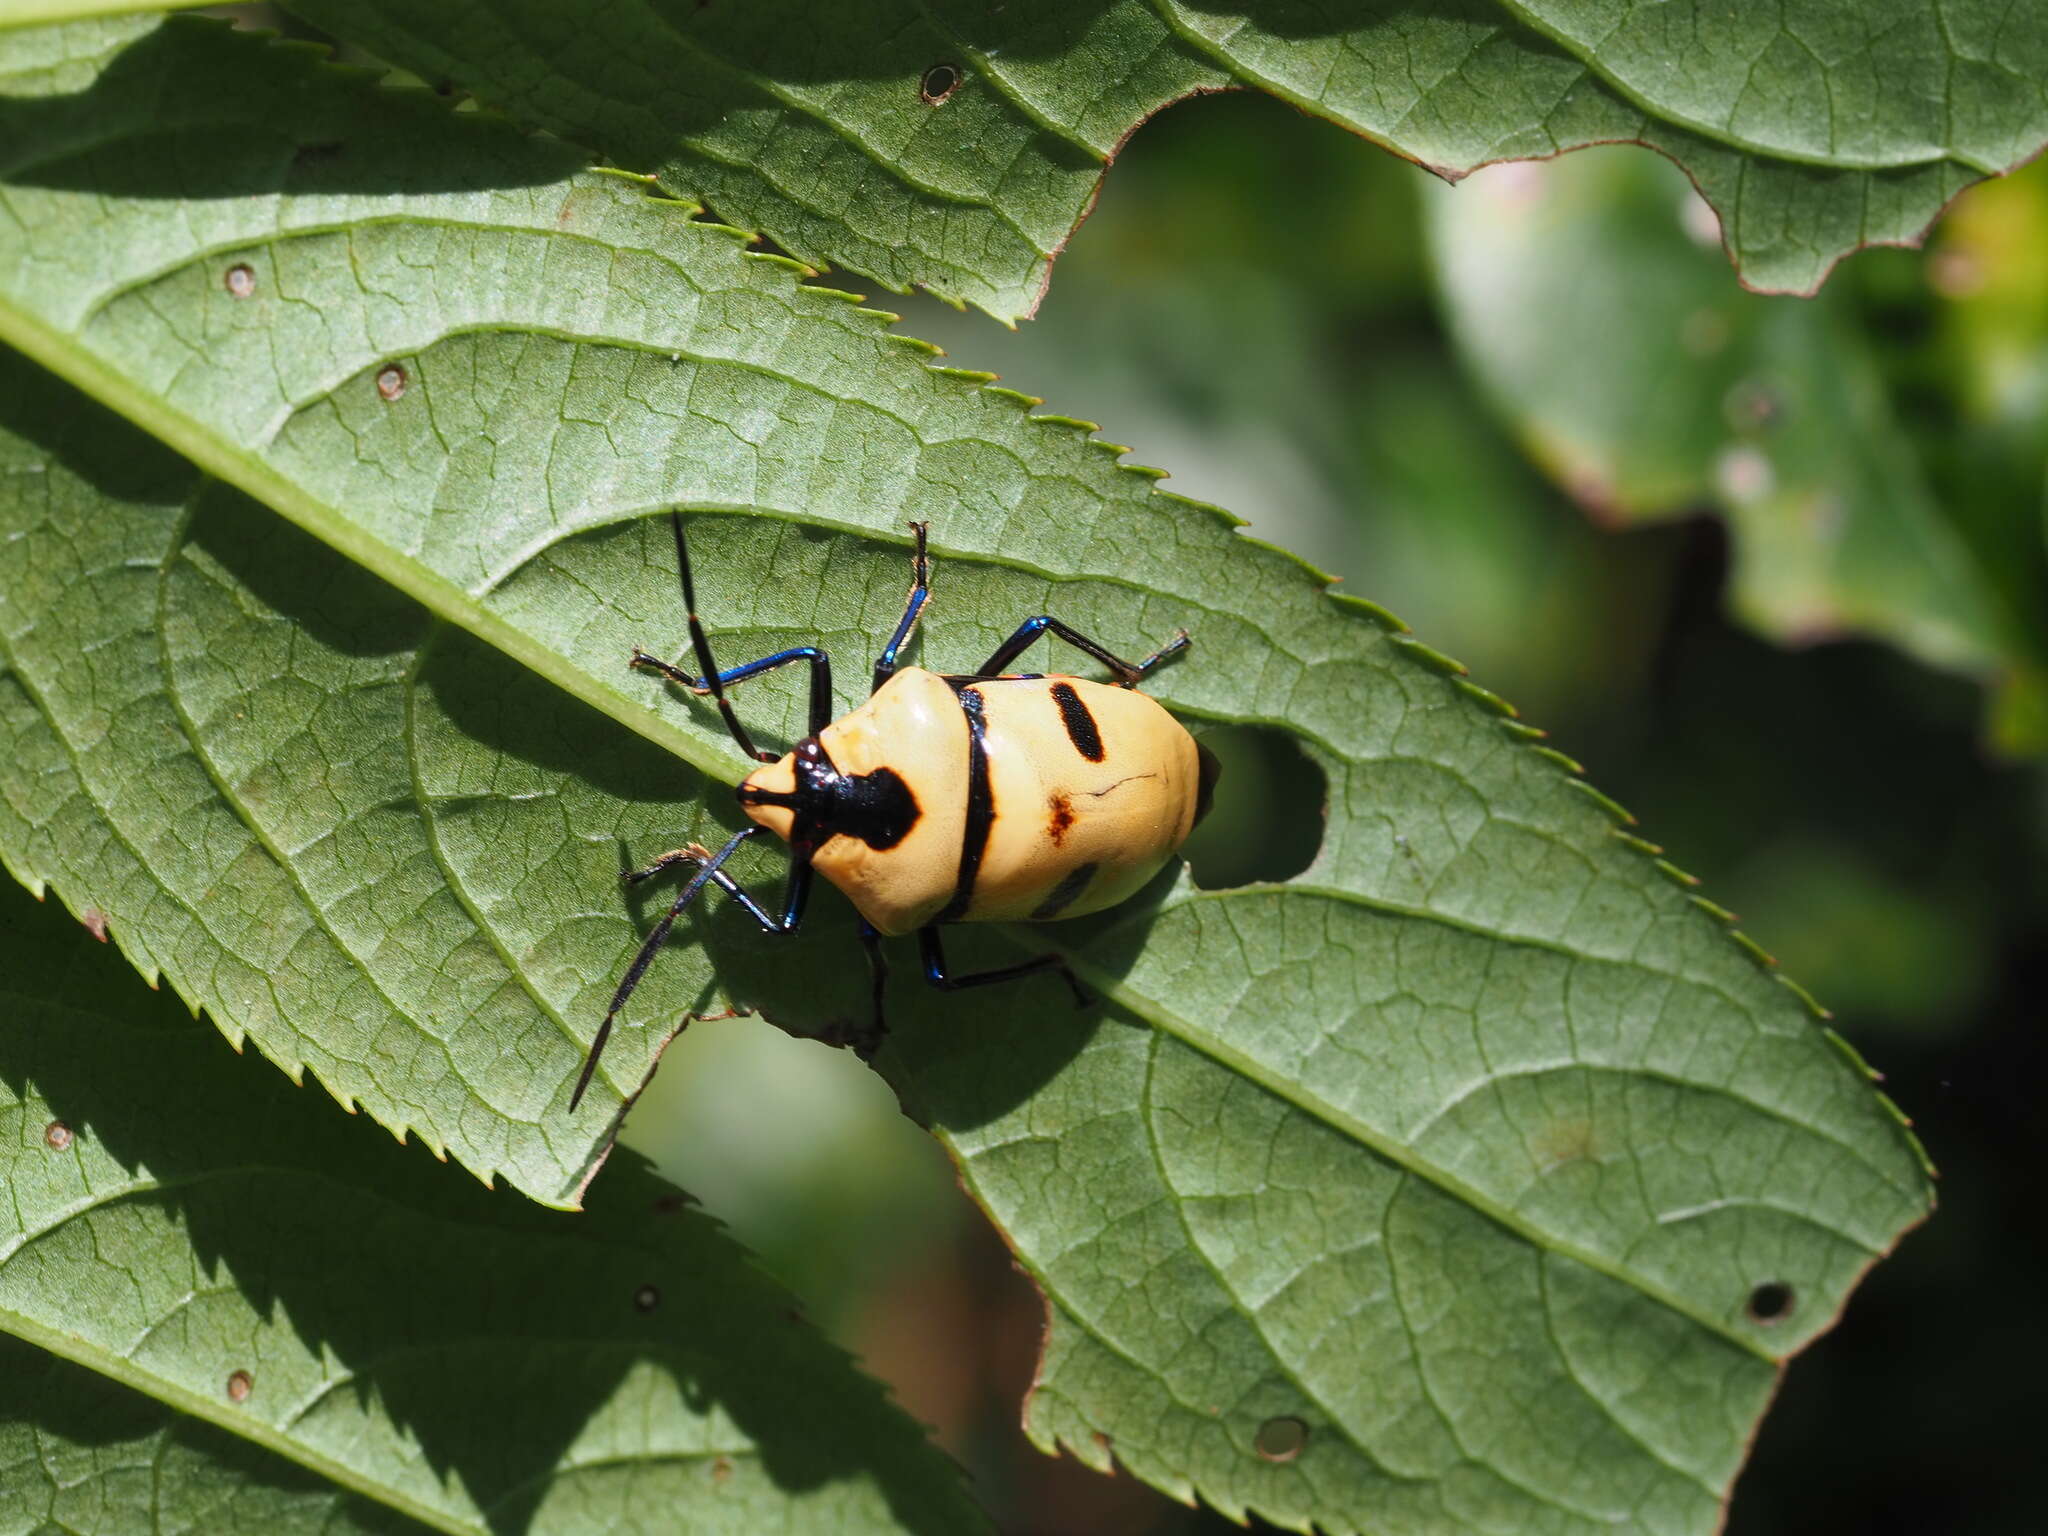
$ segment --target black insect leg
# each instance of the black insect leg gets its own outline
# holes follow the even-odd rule
[[[1182,651],[1192,642],[1184,629],[1141,662],[1132,663],[1117,657],[1097,642],[1050,615],[1040,615],[1026,620],[988,659],[974,675],[979,678],[1002,674],[1016,658],[1048,632],[1081,650],[1111,670],[1121,686],[1132,687],[1157,665]]]
[[[897,669],[899,651],[909,640],[929,596],[930,562],[926,551],[928,524],[914,522],[909,525],[914,530],[913,583],[902,618],[874,666],[872,689],[877,692]]]
[[[872,1060],[886,1034],[884,996],[888,970],[881,944],[881,934],[871,924],[863,920],[859,929],[859,937],[867,956],[871,974],[872,1021],[867,1036],[851,1042],[856,1055],[865,1061]]]
[[[681,588],[692,645],[702,676],[697,678],[675,666],[635,648],[630,664],[662,675],[693,692],[713,697],[731,736],[746,755],[758,761],[774,762],[780,754],[758,750],[724,694],[725,687],[795,661],[811,663],[808,733],[814,736],[830,723],[833,715],[829,658],[815,646],[796,647],[722,672],[716,666],[707,636],[696,609],[693,577],[680,515],[672,511],[671,516]]]
[[[957,976],[948,974],[937,925],[919,930],[921,956],[928,982],[939,990],[952,991],[1009,981],[1040,973],[1055,972],[1065,980],[1074,996],[1077,1007],[1086,1007],[1092,1000],[1075,976],[1063,957],[1054,953],[1047,953],[1008,966]]]
[[[608,1041],[615,1019],[641,981],[676,920],[708,882],[732,896],[768,933],[794,933],[801,920],[813,877],[808,850],[794,849],[784,900],[784,916],[778,923],[721,868],[743,842],[765,830],[755,825],[736,832],[715,855],[697,846],[664,854],[651,865],[621,876],[627,883],[638,883],[683,862],[695,864],[697,869],[669,909],[644,939],[615,994],[589,1052],[569,1102],[572,1113],[580,1102]]]
[[[708,879],[738,903],[769,934],[792,932],[801,922],[812,881],[812,867],[808,851],[794,847],[780,921],[773,917],[722,868],[741,843],[763,832],[763,827],[753,826],[741,829],[714,855],[699,844],[665,853],[647,867],[625,873],[621,878],[634,885],[661,873],[679,863],[693,863],[708,871]]]

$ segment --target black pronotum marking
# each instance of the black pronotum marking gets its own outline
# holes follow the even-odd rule
[[[1077,866],[1059,881],[1030,915],[1031,921],[1046,921],[1056,917],[1079,897],[1092,882],[1101,867],[1098,863],[1090,862]]]
[[[1053,684],[1050,692],[1059,708],[1066,731],[1077,752],[1088,761],[1098,763],[1104,760],[1105,753],[1097,722],[1072,685],[1062,682]]]
[[[795,813],[790,842],[813,848],[835,835],[852,837],[879,851],[894,848],[919,820],[920,809],[910,787],[892,770],[883,766],[866,775],[840,773],[815,736],[799,742],[794,749],[796,792],[787,794],[741,786],[738,797],[743,804],[783,804]]]
[[[931,921],[942,923],[959,920],[971,903],[974,885],[995,816],[986,747],[984,701],[976,687],[956,685],[956,691],[969,728],[967,804],[955,891],[945,907]]]

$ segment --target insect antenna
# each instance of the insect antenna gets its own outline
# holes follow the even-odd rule
[[[573,1113],[588,1087],[609,1038],[616,1017],[635,990],[677,919],[708,882],[730,883],[720,876],[720,868],[745,840],[763,830],[752,826],[736,834],[716,854],[697,862],[697,869],[662,918],[656,924],[641,945],[617,990],[587,1055],[568,1105]],[[625,877],[630,880],[667,866],[674,856],[666,856],[647,871],[637,871]]]
[[[687,683],[694,691],[708,693],[714,699],[731,736],[746,755],[759,761],[770,762],[777,760],[776,753],[758,751],[725,694],[723,682],[712,654],[708,637],[697,611],[692,569],[680,513],[672,509],[671,518],[681,589],[692,646],[702,675],[701,682],[692,680]]]

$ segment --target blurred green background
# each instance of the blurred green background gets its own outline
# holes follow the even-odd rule
[[[1841,1327],[1795,1363],[1733,1502],[1731,1533],[2048,1530],[2030,1412],[2048,1356],[2035,1290],[2043,1245],[2030,1188],[2048,955],[2048,778],[2048,664],[2048,164],[1965,194],[1923,252],[1869,251],[1844,264],[1817,302],[1743,294],[1683,176],[1649,152],[1620,147],[1482,172],[1457,189],[1264,97],[1225,95],[1176,106],[1135,137],[1059,266],[1040,317],[1015,333],[927,301],[874,296],[963,367],[988,369],[1173,472],[1172,489],[1227,507],[1396,613],[1539,725],[1837,1015],[1837,1026],[1880,1069],[1942,1170],[1941,1211],[1868,1281]],[[1014,1429],[1042,1323],[1034,1293],[877,1077],[849,1058],[743,1019],[695,1025],[670,1051],[627,1136],[736,1230],[963,1460],[1009,1531],[1065,1536],[1234,1529],[1137,1486],[1038,1459]],[[1261,780],[1247,771],[1223,795],[1256,799]]]

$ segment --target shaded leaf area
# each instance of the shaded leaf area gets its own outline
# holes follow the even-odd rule
[[[612,876],[737,811],[710,783],[743,767],[709,714],[621,666],[631,643],[679,648],[666,506],[689,508],[701,598],[729,661],[820,638],[855,678],[902,603],[910,518],[932,518],[939,585],[919,660],[942,671],[972,666],[1027,613],[1049,612],[1129,650],[1187,624],[1198,646],[1155,690],[1192,719],[1277,725],[1296,735],[1329,786],[1318,857],[1293,883],[1204,893],[1169,876],[1124,909],[1053,929],[962,933],[961,969],[1058,944],[1110,1006],[1075,1016],[1029,985],[949,1008],[900,985],[885,1068],[960,1155],[969,1182],[1050,1294],[1054,1327],[1033,1432],[1223,1507],[1334,1530],[1440,1528],[1446,1508],[1487,1511],[1518,1527],[1710,1530],[1781,1359],[1828,1325],[1860,1273],[1927,1205],[1917,1150],[1854,1059],[1552,750],[1390,618],[1116,463],[1117,450],[890,339],[883,318],[811,289],[619,177],[542,178],[556,151],[470,118],[439,118],[211,26],[19,35],[53,62],[10,74],[28,150],[1,203],[22,232],[0,277],[0,327],[44,360],[388,579],[444,627],[370,656],[346,624],[368,602],[321,596],[333,568],[239,526],[176,537],[182,493],[144,496],[135,539],[87,568],[219,594],[205,621],[123,612],[164,635],[150,690],[206,684],[209,708],[128,750],[62,695],[82,528],[58,474],[23,475],[8,602],[17,762],[59,769],[6,835],[16,870],[100,907],[181,986],[242,966],[294,998],[289,1011],[258,988],[208,1004],[286,1063],[321,1055],[327,1085],[546,1199],[565,1199],[604,1133],[561,1112],[580,1040],[635,936]],[[733,997],[816,1033],[860,1014],[866,990],[840,902],[821,900],[804,939],[770,945],[727,908],[692,921],[628,1016],[605,1071],[631,1087],[682,1010]],[[223,874],[178,854],[191,922],[131,854],[106,879],[73,853],[168,818],[122,806],[117,786],[162,751],[194,758],[192,791],[252,867],[321,958],[301,973],[240,958],[245,937],[205,901]],[[419,780],[278,769],[333,698],[382,700],[386,724],[341,725],[338,745],[417,758]],[[100,185],[191,123],[212,152],[152,164],[188,200],[127,198]],[[355,819],[390,814],[369,878],[322,886],[317,863]],[[800,679],[776,676],[742,690],[750,725],[785,745],[800,727]],[[1294,1418],[1310,1438],[1291,1460],[1261,1458],[1260,1430]],[[249,786],[289,783],[290,836]],[[1720,1412],[1680,1411],[1677,1383],[1711,1384]],[[234,614],[275,636],[270,654],[223,628]],[[95,70],[153,86],[98,98]],[[1783,1287],[1784,1308],[1752,1318],[1757,1286]],[[765,848],[740,873],[761,886],[779,861]],[[153,948],[169,934],[194,946],[182,968]],[[262,124],[242,161],[234,115]]]
[[[1735,293],[1696,236],[1705,213],[1677,174],[1642,157],[1602,150],[1548,166],[1500,167],[1429,203],[1438,272],[1458,344],[1498,408],[1556,479],[1602,519],[1630,523],[1719,506],[1735,533],[1730,601],[1744,620],[1771,637],[1800,644],[1850,633],[1885,638],[1924,660],[2037,692],[2048,642],[2038,606],[2044,560],[2039,458],[2020,485],[1988,486],[1980,475],[1954,504],[1943,499],[1893,397],[1893,381],[1851,292],[1836,290],[1815,304]],[[2037,390],[2028,416],[2037,437],[2044,424]]]
[[[0,1531],[100,1533],[193,1530],[228,1536],[417,1536],[429,1528],[370,1502],[222,1431],[13,1338],[0,1336]]]
[[[822,9],[793,0],[739,6],[678,0],[570,12],[541,0],[290,0],[293,12],[432,81],[445,81],[661,180],[813,263],[847,266],[902,292],[915,283],[1010,319],[1034,310],[1054,257],[1090,206],[1105,166],[1145,118],[1189,94],[1237,87],[1266,91],[1450,176],[1496,160],[1548,155],[1591,143],[1639,139],[1681,162],[1720,214],[1744,278],[1762,288],[1811,290],[1840,256],[1871,242],[1912,239],[1963,185],[2022,161],[2048,139],[2048,42],[1992,1],[1934,9],[1920,0],[1803,0],[1788,7],[1730,9],[1699,0],[1641,10],[1583,0],[1429,0],[1421,5],[1358,0],[1335,6],[1106,0],[989,7],[978,0],[881,0]]]
[[[7,1435],[54,1436],[41,1458],[65,1501],[95,1497],[55,1467],[91,1468],[110,1502],[135,1499],[136,1460],[146,1446],[159,1484],[161,1524],[186,1500],[207,1531],[262,1513],[275,1531],[332,1519],[348,1529],[416,1529],[363,1503],[371,1499],[447,1531],[963,1531],[981,1526],[953,1468],[687,1198],[634,1162],[615,1169],[585,1216],[571,1217],[488,1193],[295,1089],[261,1063],[222,1052],[212,1031],[105,960],[84,928],[10,884],[0,895],[8,1031],[0,1042],[0,1156],[11,1197],[0,1235],[0,1325],[163,1405],[50,1365],[47,1396],[10,1372]],[[9,1478],[11,1496],[27,1501],[35,1485]]]

